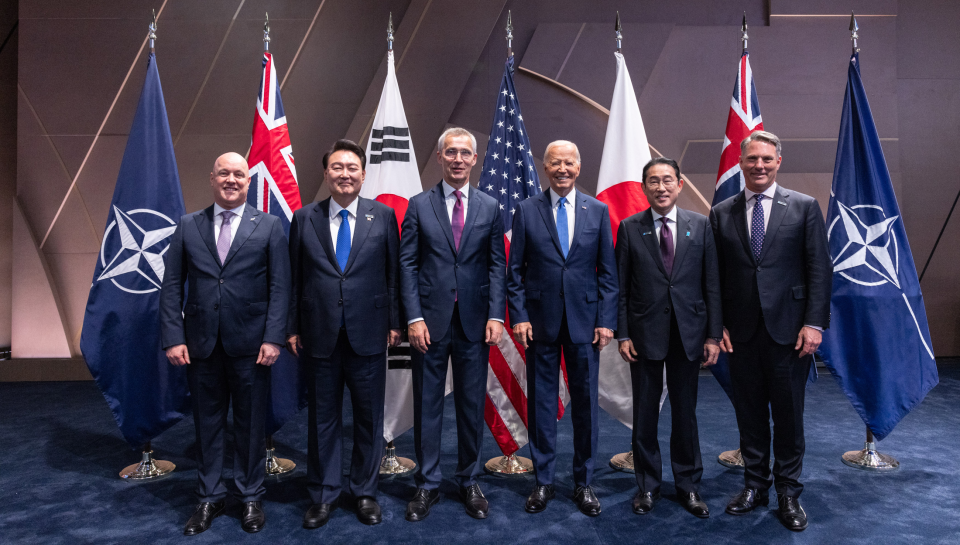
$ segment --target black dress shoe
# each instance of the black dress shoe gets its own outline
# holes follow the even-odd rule
[[[367,525],[375,525],[381,523],[382,519],[381,509],[375,498],[371,497],[362,497],[357,500],[357,517],[359,521]]]
[[[313,529],[320,528],[328,522],[331,513],[336,507],[336,503],[327,503],[323,504],[313,504],[305,513],[303,521],[303,528],[308,529]]]
[[[478,519],[485,519],[488,515],[489,506],[488,501],[483,494],[478,484],[476,483],[468,487],[461,487],[459,491],[460,499],[464,503],[466,513],[473,518]]]
[[[587,516],[598,516],[601,512],[601,507],[600,502],[590,486],[578,486],[575,490],[574,499],[577,504],[580,511]]]
[[[525,510],[530,513],[539,513],[545,510],[549,501],[555,498],[555,491],[553,485],[537,485],[528,497],[525,506]]]
[[[241,526],[244,531],[250,533],[255,533],[261,531],[265,524],[265,515],[262,509],[260,501],[251,501],[244,504],[241,520]]]
[[[422,488],[418,488],[413,499],[408,503],[405,516],[406,520],[413,522],[423,521],[429,514],[431,507],[439,502],[440,498],[438,489],[428,490]]]
[[[754,488],[743,488],[729,503],[726,508],[726,513],[734,515],[742,515],[753,510],[758,506],[764,506],[768,505],[769,501],[768,491]]]
[[[633,512],[639,515],[644,515],[649,513],[653,508],[656,502],[660,500],[661,496],[659,491],[654,492],[645,492],[647,493],[638,492],[635,496],[632,504]]]
[[[702,519],[709,518],[709,510],[706,504],[702,500],[699,494],[695,492],[693,492],[686,494],[680,494],[680,502],[686,510],[695,516]]]
[[[196,535],[205,531],[209,528],[212,523],[213,519],[220,515],[224,512],[225,504],[224,500],[217,502],[203,502],[198,505],[194,513],[190,518],[184,528],[184,535],[189,536]]]
[[[798,498],[780,495],[778,499],[778,515],[781,522],[785,527],[793,531],[802,531],[807,528],[808,522],[806,514],[799,502]]]

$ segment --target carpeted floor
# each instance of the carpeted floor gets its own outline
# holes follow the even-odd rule
[[[358,523],[350,506],[335,511],[327,527],[308,532],[299,525],[309,501],[305,488],[306,411],[276,434],[278,453],[300,464],[292,476],[269,483],[265,506],[267,525],[261,533],[247,536],[239,527],[237,503],[227,505],[229,515],[217,519],[207,533],[191,538],[182,537],[182,527],[194,508],[195,472],[193,422],[187,418],[153,442],[157,457],[177,463],[177,472],[157,482],[135,484],[119,480],[118,470],[140,459],[121,438],[105,403],[93,383],[3,383],[0,392],[0,543],[297,543],[302,542],[363,543],[457,542],[478,543],[753,543],[959,543],[960,534],[960,366],[942,366],[941,382],[880,446],[882,451],[899,458],[901,470],[890,474],[874,474],[849,468],[840,462],[842,452],[862,448],[865,428],[832,378],[826,375],[808,387],[803,504],[811,520],[809,529],[798,535],[785,530],[768,508],[739,518],[723,514],[724,505],[742,484],[742,473],[717,464],[716,454],[738,446],[733,408],[711,376],[701,376],[698,413],[705,470],[701,492],[713,515],[704,521],[687,514],[675,501],[668,460],[669,417],[661,417],[660,438],[665,457],[664,499],[649,516],[634,516],[629,505],[636,489],[633,475],[612,471],[606,463],[611,456],[629,449],[629,430],[602,412],[600,450],[595,488],[603,504],[603,514],[591,519],[578,512],[571,498],[572,431],[569,416],[560,422],[557,498],[543,514],[530,515],[523,511],[524,500],[533,485],[532,478],[483,477],[481,485],[492,506],[488,520],[474,521],[464,513],[451,480],[442,482],[442,499],[426,521],[414,524],[403,520],[405,506],[414,489],[412,477],[380,482],[384,523],[370,528]],[[442,469],[449,478],[457,460],[452,396],[447,401],[444,426]],[[412,430],[397,440],[398,454],[413,458]],[[485,459],[500,454],[489,434],[485,439]]]

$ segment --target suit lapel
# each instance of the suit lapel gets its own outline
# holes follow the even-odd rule
[[[436,185],[431,191],[430,200],[433,207],[442,231],[443,231],[448,241],[451,250],[456,254],[456,247],[454,242],[451,223],[451,219],[448,215],[443,193],[442,182]]]
[[[590,210],[586,199],[582,192],[577,191],[575,202],[573,203],[575,224],[574,227],[574,236],[568,252],[568,260],[578,246],[578,241],[587,221],[587,215]]]
[[[690,238],[687,234],[690,228],[690,223],[688,215],[684,210],[677,208],[677,220],[676,233],[675,256],[672,271],[672,275],[676,275],[678,269],[682,263],[682,261],[690,242]]]
[[[662,274],[666,276],[665,268],[659,246],[659,242],[653,220],[652,211],[648,208],[641,217],[637,226],[639,230],[641,240],[647,248]]]
[[[333,246],[331,235],[329,211],[330,198],[316,204],[314,211],[310,214],[310,219],[320,243],[326,253],[329,261],[334,268],[342,273],[336,258],[335,249]]]
[[[350,254],[345,268],[343,272],[350,270],[376,219],[373,213],[374,208],[371,200],[358,197],[358,202],[355,226],[355,231],[352,238]]]
[[[226,258],[223,264],[224,268],[228,264],[259,224],[261,219],[261,212],[254,207],[244,204],[243,216],[237,220],[241,221]]]
[[[541,193],[537,198],[539,199],[538,208],[547,230],[551,235],[558,253],[563,257],[562,251],[559,240],[556,224],[552,211],[551,199],[548,191]]]
[[[475,189],[467,185],[468,205],[467,210],[467,214],[465,218],[464,227],[461,238],[460,246],[463,247],[468,239],[475,223],[479,212],[479,200],[475,198],[478,190]],[[452,226],[451,228],[451,237],[452,235]]]
[[[764,256],[768,253],[768,249],[772,244],[789,206],[789,201],[786,195],[778,185],[772,200],[770,216],[764,238],[764,243],[761,252],[760,261],[762,262]]]
[[[224,263],[221,263],[214,238],[214,225],[213,216],[214,208],[212,205],[195,217],[195,223],[199,231],[200,236],[205,243],[212,255],[216,263],[222,267]]]
[[[751,251],[749,236],[746,225],[746,199],[745,194],[742,190],[734,199],[738,199],[733,203],[732,208],[733,223],[741,240],[744,249],[748,256],[756,263],[752,249]]]

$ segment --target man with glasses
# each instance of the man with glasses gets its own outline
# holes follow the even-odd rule
[[[452,361],[459,457],[455,477],[467,514],[478,520],[488,516],[488,503],[476,481],[483,468],[480,462],[490,345],[496,345],[502,334],[505,315],[505,249],[498,201],[469,185],[470,172],[477,160],[475,137],[463,128],[449,128],[439,137],[436,158],[442,169],[444,179],[432,189],[411,198],[403,221],[400,252],[401,297],[407,322],[413,371],[415,445],[419,465],[415,480],[418,488],[406,511],[406,519],[412,522],[423,521],[440,498],[438,488],[442,475],[439,465],[441,428],[448,361]]]
[[[630,364],[634,407],[633,448],[638,492],[633,501],[633,511],[640,516],[649,513],[660,498],[662,466],[657,434],[660,400],[665,369],[672,416],[670,458],[679,502],[690,513],[700,518],[709,518],[709,509],[698,493],[703,469],[699,444],[696,410],[700,363],[710,366],[716,363],[722,334],[721,304],[717,257],[713,233],[707,217],[675,206],[684,184],[676,161],[661,157],[650,160],[643,168],[643,191],[651,207],[622,221],[618,231],[616,251],[620,289],[618,330],[620,355]]]

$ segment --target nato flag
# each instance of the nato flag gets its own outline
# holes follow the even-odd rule
[[[91,373],[108,404],[124,437],[132,447],[138,448],[179,421],[191,409],[185,371],[169,364],[161,347],[158,306],[159,292],[164,272],[163,256],[169,246],[169,238],[185,210],[155,56],[150,52],[145,81],[122,161],[93,278],[85,313],[80,347]]]
[[[918,277],[874,122],[860,76],[858,54],[851,57],[843,108],[834,176],[827,218],[828,239],[834,268],[831,327],[824,332],[821,355],[858,413],[879,441],[886,437],[901,419],[915,407],[939,381]]]

